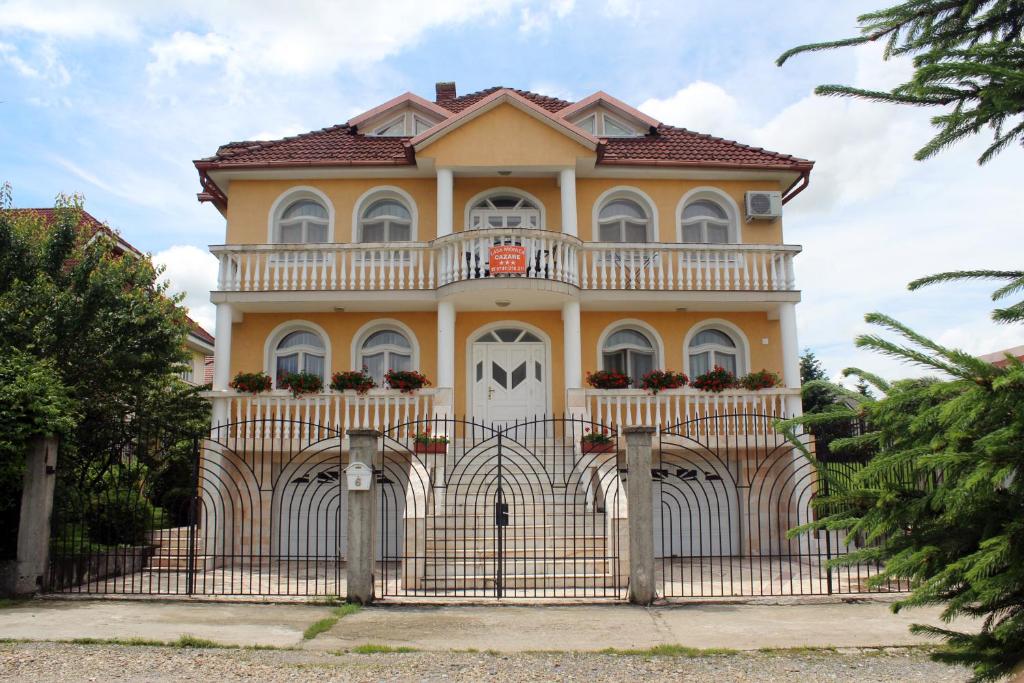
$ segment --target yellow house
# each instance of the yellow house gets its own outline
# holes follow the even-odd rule
[[[214,394],[216,420],[250,419],[261,413],[260,401],[289,404],[280,391],[255,399],[228,390],[235,372],[310,371],[330,384],[332,372],[365,369],[381,387],[360,398],[327,391],[313,398],[317,419],[341,428],[356,425],[359,401],[372,401],[393,421],[426,413],[465,416],[487,423],[505,423],[539,415],[580,414],[618,425],[653,421],[666,426],[711,411],[758,409],[788,415],[800,410],[793,259],[801,248],[783,243],[782,206],[806,187],[813,162],[665,125],[602,91],[574,103],[502,86],[458,97],[452,83],[438,83],[434,102],[407,92],[340,125],[280,140],[230,143],[196,164],[202,184],[201,201],[211,202],[226,219],[225,242],[210,249],[221,262],[217,289],[211,294],[217,310]],[[689,387],[653,394],[636,387],[644,373],[660,368],[681,371],[694,378],[718,364],[738,376],[765,369],[779,374],[781,387],[756,392],[732,390],[716,394]],[[382,386],[387,369],[420,370],[433,385],[411,397]],[[633,378],[634,387],[615,390],[590,388],[585,377],[596,370],[615,370]]]

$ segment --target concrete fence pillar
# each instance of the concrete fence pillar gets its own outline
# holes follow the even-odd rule
[[[655,578],[653,524],[653,489],[651,471],[653,435],[656,429],[651,426],[635,426],[623,429],[626,443],[627,476],[626,483],[629,529],[629,601],[635,604],[648,605],[655,600]]]
[[[371,475],[368,490],[348,490],[347,528],[348,538],[347,565],[347,601],[362,604],[370,604],[374,599],[376,492],[376,477]],[[347,433],[349,437],[349,467],[359,463],[367,466],[373,471],[379,459],[378,444],[380,433],[372,429],[350,429]],[[340,485],[348,487],[348,477],[344,476]]]
[[[40,437],[33,441],[26,456],[17,544],[17,563],[14,590],[17,595],[32,594],[42,589],[47,569],[57,460],[58,440],[54,437]]]

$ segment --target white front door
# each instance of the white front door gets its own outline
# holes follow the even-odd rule
[[[543,343],[527,342],[510,343],[492,342],[475,342],[473,346],[471,374],[474,418],[487,423],[505,424],[545,415],[547,411],[546,399],[547,395],[546,386],[545,347]]]

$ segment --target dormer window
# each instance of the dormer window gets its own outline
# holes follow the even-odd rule
[[[405,116],[403,115],[383,125],[373,132],[373,135],[378,136],[403,136],[407,135],[406,128]]]
[[[416,113],[413,109],[409,108],[400,114],[388,119],[367,129],[372,136],[389,137],[407,137],[417,135],[426,131],[435,125],[436,121]]]
[[[576,126],[597,137],[636,137],[642,134],[627,123],[602,110],[599,110],[574,122]]]

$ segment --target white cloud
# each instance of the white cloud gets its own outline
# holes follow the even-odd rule
[[[739,135],[749,127],[743,122],[740,102],[720,86],[706,81],[695,81],[665,99],[652,98],[642,103],[638,108],[642,111],[665,123],[704,133],[720,136]]]
[[[216,59],[222,59],[228,55],[230,49],[226,40],[217,34],[211,33],[201,36],[191,32],[174,32],[169,39],[154,44],[150,50],[154,59],[145,68],[152,79],[174,76],[177,72],[178,66],[182,64],[205,65]]]
[[[8,43],[0,43],[0,63],[5,63],[9,65],[20,75],[26,78],[46,81],[49,85],[60,87],[68,85],[71,81],[70,73],[61,61],[56,50],[50,41],[44,41],[35,47],[31,60],[37,63],[34,65],[20,55],[17,47]]]
[[[554,19],[563,19],[573,10],[576,0],[554,0],[548,4],[535,8],[528,6],[520,8],[520,16],[519,33],[526,34],[550,31]]]
[[[7,0],[0,5],[0,30],[10,30],[27,31],[59,37],[77,39],[101,37],[110,37],[120,39],[131,39],[137,35],[137,24],[132,12],[140,5],[132,0],[105,0],[97,2],[82,2],[74,0],[52,0],[43,4],[35,0]]]
[[[176,245],[153,255],[153,260],[156,264],[165,266],[164,279],[169,282],[172,293],[184,293],[185,297],[183,303],[192,318],[208,331],[213,332],[215,324],[215,308],[209,299],[209,292],[215,288],[218,266],[216,258],[207,251],[191,245]]]

